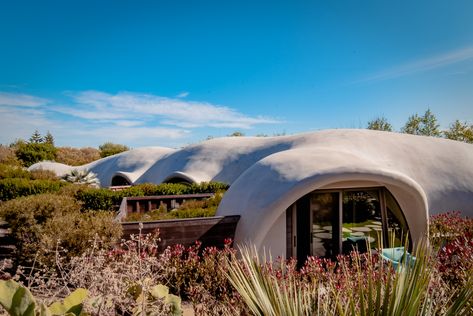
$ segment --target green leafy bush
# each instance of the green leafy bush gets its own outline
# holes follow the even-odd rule
[[[37,162],[48,160],[55,160],[56,150],[53,144],[47,143],[30,143],[20,142],[16,145],[16,149],[15,153],[17,157],[22,163],[24,166],[28,167]]]
[[[33,195],[44,193],[49,193],[56,192],[64,186],[68,185],[67,183],[55,180],[31,180],[23,178],[8,178],[4,179],[0,179],[0,200],[5,201],[14,199],[18,197]]]
[[[11,227],[11,236],[16,247],[15,260],[17,264],[31,264],[35,258],[44,264],[51,264],[55,255],[53,250],[58,248],[66,250],[67,257],[81,254],[90,245],[90,241],[97,237],[103,242],[106,247],[117,241],[121,234],[121,225],[113,221],[113,214],[106,212],[81,212],[81,205],[72,197],[49,194],[42,194],[33,196],[23,197],[0,204],[0,215]]]
[[[27,179],[31,178],[31,174],[25,169],[17,165],[6,164],[4,163],[0,163],[0,179],[11,178],[23,178]]]
[[[119,191],[113,191],[104,188],[98,189],[90,188],[76,191],[75,197],[83,204],[83,209],[88,210],[115,210],[120,204],[123,197],[148,196],[175,195],[189,194],[206,193],[222,192],[228,189],[228,185],[223,183],[215,182],[208,183],[205,183],[189,185],[179,184],[170,184],[166,183],[157,185],[153,184],[141,184]]]
[[[112,210],[120,204],[122,197],[120,192],[116,192],[103,188],[99,189],[93,188],[84,188],[75,192],[75,198],[82,203],[82,208],[85,210]]]
[[[105,143],[99,146],[100,154],[102,158],[120,153],[129,150],[129,147],[128,147],[124,145],[108,142]]]

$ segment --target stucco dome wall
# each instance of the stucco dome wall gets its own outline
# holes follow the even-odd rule
[[[39,162],[32,165],[28,168],[29,171],[38,170],[48,170],[53,172],[57,175],[55,176],[61,177],[70,172],[70,171],[75,168],[65,164],[64,164],[51,161],[41,161],[43,162]]]
[[[188,146],[164,157],[153,164],[135,183],[151,182],[158,183],[165,181],[174,175],[179,176],[178,172],[185,178],[191,179],[195,182],[202,182],[217,181],[232,184],[244,171],[263,158],[273,153],[291,148],[293,142],[287,139],[271,137],[266,138],[260,137],[226,137],[209,140],[195,145]]]
[[[257,247],[278,248],[275,244],[263,243],[267,234],[271,233],[275,223],[291,204],[306,194],[333,183],[355,181],[366,181],[391,188],[396,198],[400,200],[409,225],[413,227],[412,233],[416,239],[425,232],[427,221],[427,199],[421,187],[409,177],[345,152],[341,153],[325,150],[311,151],[296,149],[272,155],[259,162],[245,172],[232,186],[223,199],[218,210],[218,215],[240,214],[241,218],[236,231],[236,242],[253,242]],[[285,237],[285,231],[280,231],[283,238],[273,243],[280,243]],[[282,162],[291,161],[290,165]],[[329,162],[325,157],[331,157]]]
[[[102,186],[110,186],[112,178],[116,175],[124,176],[129,179],[132,184],[157,160],[174,151],[173,149],[161,147],[144,147],[140,148],[134,149],[111,156],[93,162],[79,167],[82,169],[87,169],[97,174],[98,177]]]
[[[110,186],[112,178],[117,174],[124,177],[133,183],[154,163],[166,155],[176,150],[162,147],[141,147],[143,148],[134,149],[94,161],[90,163],[80,166],[70,166],[55,162],[43,161],[30,166],[29,170],[43,169],[55,172],[57,176],[61,177],[74,169],[83,170],[88,170],[95,173],[100,182],[101,186]]]
[[[250,168],[237,179],[225,196],[218,210],[217,215],[241,214],[241,219],[237,229],[236,238],[240,242],[248,239],[259,246],[269,246],[267,236],[277,236],[271,230],[278,220],[280,231],[279,236],[284,235],[285,228],[280,226],[281,216],[288,206],[307,193],[340,181],[369,181],[388,188],[401,205],[409,224],[414,238],[421,236],[427,225],[428,215],[451,210],[461,210],[464,215],[473,216],[473,145],[448,140],[393,133],[366,131],[337,130],[299,135],[294,141],[294,149],[274,154],[263,159]],[[274,243],[285,243],[284,237]]]

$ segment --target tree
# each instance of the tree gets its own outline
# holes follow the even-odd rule
[[[44,143],[50,144],[54,146],[54,138],[52,134],[48,131],[45,137],[44,138]]]
[[[409,117],[407,122],[401,130],[401,132],[409,134],[417,135],[430,136],[434,136],[436,137],[441,136],[441,132],[437,123],[437,119],[435,115],[428,109],[423,116],[419,116],[417,113]]]
[[[127,146],[110,142],[107,142],[99,146],[100,154],[102,158],[120,153],[126,151],[130,150]]]
[[[390,131],[390,132],[394,130],[393,129],[392,126],[384,116],[382,116],[368,122],[368,124],[367,128],[371,130]]]
[[[455,122],[451,124],[448,130],[444,132],[445,137],[448,139],[460,141],[468,143],[473,143],[473,125],[468,125],[467,122],[462,122],[458,120],[455,121]]]
[[[41,135],[38,131],[39,130],[35,130],[35,131],[32,135],[29,140],[30,143],[42,143],[43,141],[43,139]]]
[[[243,135],[245,134],[240,131],[234,131],[233,133],[228,136],[232,137],[236,137],[245,136]]]
[[[53,145],[46,143],[33,143],[17,142],[16,149],[15,153],[17,157],[22,163],[24,166],[28,167],[37,162],[48,160],[55,160],[56,153],[56,149]]]
[[[415,115],[411,115],[406,123],[402,129],[401,127],[401,132],[404,133],[416,135],[421,135],[420,133],[421,117],[419,117],[416,113]]]
[[[437,124],[437,119],[435,115],[428,109],[422,118],[421,135],[438,137],[441,136],[441,132],[439,129],[439,124]]]

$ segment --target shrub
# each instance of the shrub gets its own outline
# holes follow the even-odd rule
[[[466,234],[473,235],[473,219],[469,218],[462,217],[459,211],[453,211],[431,216],[429,226],[429,234],[431,243],[435,246],[439,247],[443,246],[447,243],[453,241],[458,237]]]
[[[90,147],[81,148],[63,147],[58,147],[56,155],[56,161],[62,163],[72,166],[78,166],[86,164],[92,162],[101,158],[100,151],[94,148]]]
[[[6,164],[10,165],[19,166],[21,165],[16,156],[14,148],[5,146],[0,144],[0,164]]]
[[[17,165],[13,165],[2,163],[0,163],[0,179],[11,178],[21,178],[30,179],[32,174],[25,169],[24,168]]]
[[[32,143],[18,142],[15,153],[17,157],[22,163],[24,166],[28,167],[37,162],[48,160],[54,160],[56,153],[56,149],[53,144],[47,143]]]
[[[28,282],[32,284],[36,283],[35,292],[55,293],[65,284],[72,288],[82,287],[87,289],[92,297],[100,298],[93,307],[93,315],[102,315],[131,314],[137,306],[136,297],[143,288],[151,288],[158,283],[169,287],[169,292],[180,296],[194,303],[198,310],[197,315],[214,315],[227,311],[226,315],[230,315],[230,311],[238,310],[241,305],[223,271],[225,264],[225,259],[234,251],[230,247],[231,241],[227,241],[225,249],[207,248],[202,251],[199,243],[186,249],[180,245],[169,247],[158,255],[159,235],[147,235],[145,236],[133,236],[131,240],[123,242],[120,247],[112,250],[96,246],[101,244],[97,243],[81,256],[75,257],[60,269],[69,272],[63,275],[51,274],[44,283],[43,278],[35,282],[35,273],[25,275]]]
[[[90,210],[114,210],[119,206],[123,197],[148,196],[173,195],[204,193],[222,192],[228,188],[228,185],[221,183],[214,183],[209,183],[195,184],[190,186],[182,184],[170,184],[166,183],[157,185],[153,184],[142,184],[130,187],[120,191],[112,191],[106,188],[96,189],[91,188],[77,191],[75,197],[83,203],[83,209]]]
[[[103,188],[99,189],[93,188],[85,188],[83,189],[79,189],[75,194],[75,198],[82,203],[82,208],[85,210],[113,210],[118,207],[121,201],[122,197],[120,193]]]
[[[5,201],[17,198],[18,197],[26,196],[44,193],[49,193],[56,192],[62,187],[67,185],[65,182],[49,180],[32,180],[21,178],[9,178],[5,179],[0,179],[0,200]]]
[[[16,247],[15,260],[17,264],[31,264],[35,258],[44,264],[51,264],[54,260],[54,251],[58,246],[59,250],[63,248],[67,251],[67,257],[76,256],[84,252],[87,247],[96,235],[101,239],[105,246],[110,246],[121,234],[121,226],[113,221],[113,214],[105,212],[91,213],[80,213],[81,206],[74,198],[50,194],[42,194],[40,195],[24,197],[6,202],[0,205],[0,216],[9,223],[12,231],[11,235]]]
[[[31,179],[36,180],[58,180],[58,178],[54,172],[50,170],[37,169],[35,170],[30,171]]]
[[[99,146],[100,154],[102,158],[120,153],[126,151],[130,150],[127,146],[119,144],[111,143],[112,142],[107,142]]]
[[[438,249],[438,270],[443,280],[453,288],[466,285],[469,275],[473,275],[473,219],[469,218],[461,217],[460,212],[447,212],[430,217],[430,243]]]

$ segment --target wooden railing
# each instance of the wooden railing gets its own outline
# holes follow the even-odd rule
[[[200,194],[195,194],[173,195],[150,196],[132,197],[124,197],[119,208],[119,213],[116,220],[121,220],[125,218],[127,214],[134,213],[146,213],[152,210],[159,209],[162,205],[168,210],[176,209],[180,207],[185,201],[190,200],[200,200],[207,199],[215,195],[212,193],[204,193]]]
[[[163,220],[158,221],[142,222],[142,227],[140,232],[140,222],[122,222],[124,238],[128,238],[132,234],[138,234],[159,233],[161,240],[160,248],[162,250],[169,246],[180,244],[187,247],[193,245],[198,240],[202,242],[202,247],[214,246],[220,248],[224,247],[224,240],[228,238],[234,239],[236,227],[241,216],[236,215],[234,216],[221,216],[197,218],[185,219]]]

